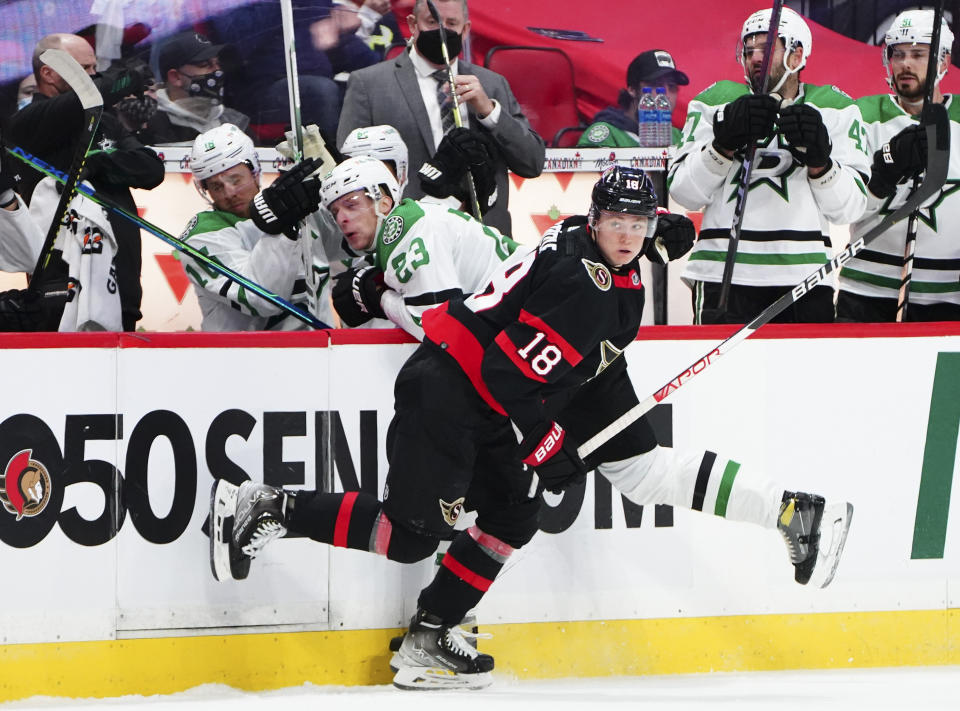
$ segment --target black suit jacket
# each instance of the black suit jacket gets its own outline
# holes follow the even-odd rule
[[[400,134],[408,148],[410,181],[403,197],[417,199],[424,196],[416,175],[421,165],[433,155],[436,149],[415,70],[407,51],[394,58],[351,73],[337,131],[337,142],[340,146],[354,128],[378,125],[392,125]],[[544,141],[531,127],[504,77],[487,69],[459,60],[458,73],[477,76],[487,95],[501,105],[501,113],[496,126],[489,131],[472,115],[470,126],[487,133],[499,148],[497,171],[497,201],[482,220],[507,234],[511,234],[511,219],[507,207],[509,189],[507,169],[525,178],[537,177],[542,172],[545,155]]]

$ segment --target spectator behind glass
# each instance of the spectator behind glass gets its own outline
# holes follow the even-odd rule
[[[110,199],[128,212],[136,214],[136,206],[129,188],[153,189],[163,181],[164,167],[160,158],[125,129],[111,109],[126,96],[139,95],[143,88],[143,75],[117,64],[101,74],[94,74],[97,60],[92,47],[80,36],[69,34],[52,34],[41,39],[34,50],[33,63],[37,89],[30,104],[16,113],[9,121],[10,142],[62,170],[69,169],[82,131],[83,109],[74,92],[58,73],[40,61],[40,56],[46,49],[62,49],[72,56],[94,80],[103,98],[104,110],[82,174],[102,196]],[[109,220],[118,244],[115,262],[121,301],[123,330],[133,330],[141,316],[141,237],[139,227],[111,213]],[[20,193],[28,202],[41,176],[37,171],[25,171],[19,187]]]
[[[627,69],[626,88],[621,90],[618,99],[618,106],[610,106],[600,111],[578,141],[578,146],[595,147],[639,147],[638,105],[642,89],[664,87],[672,109],[677,105],[678,87],[690,84],[687,75],[677,69],[673,58],[668,51],[656,49],[643,52],[635,57]],[[672,131],[672,143],[677,144],[681,133],[674,127]]]
[[[29,74],[22,79],[18,85],[17,95],[16,99],[17,103],[17,111],[29,105],[36,90],[37,85],[35,75]]]
[[[355,17],[351,22],[355,23],[354,34],[372,50],[377,54],[378,59],[383,60],[390,47],[404,44],[404,39],[400,32],[396,17],[391,10],[391,4],[389,0],[333,0],[335,14],[338,9]]]
[[[302,121],[304,125],[317,124],[326,142],[332,145],[336,133],[341,104],[341,89],[333,79],[335,75],[376,63],[380,58],[354,33],[357,28],[355,13],[338,12],[336,18],[331,14],[332,0],[292,0],[292,7]],[[230,44],[238,59],[238,82],[231,81],[230,99],[250,116],[254,124],[289,126],[290,120],[285,56],[279,2],[260,2],[241,6],[211,20],[214,35],[218,41]]]
[[[397,129],[408,148],[411,172],[417,172],[435,153],[444,135],[453,125],[449,84],[442,55],[438,24],[432,18],[425,1],[420,0],[406,20],[415,41],[413,47],[393,59],[352,73],[349,80],[338,130],[338,146],[354,128],[383,124],[390,125]],[[435,0],[436,8],[445,25],[449,56],[453,58],[453,69],[463,125],[480,132],[493,144],[494,160],[490,166],[496,177],[496,201],[483,217],[484,223],[497,227],[503,234],[510,234],[511,222],[507,204],[509,191],[507,169],[529,179],[542,173],[545,153],[544,141],[531,127],[504,77],[486,69],[456,58],[470,29],[465,0]],[[418,181],[411,181],[404,196],[417,200],[426,194]]]
[[[150,119],[140,135],[149,144],[190,143],[201,133],[229,122],[246,131],[250,119],[239,111],[225,106],[223,100],[225,76],[218,59],[222,46],[213,44],[205,37],[190,30],[167,38],[157,47],[158,67],[163,87],[157,92],[158,110]]]

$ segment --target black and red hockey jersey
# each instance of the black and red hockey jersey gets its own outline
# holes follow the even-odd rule
[[[641,320],[644,293],[636,261],[616,272],[603,259],[592,239],[586,218],[578,215],[555,225],[545,233],[537,250],[506,264],[492,276],[487,288],[462,300],[451,301],[425,313],[422,321],[426,339],[442,348],[455,359],[486,403],[494,410],[511,418],[524,435],[542,422],[554,419],[545,412],[544,401],[567,390],[572,391],[605,370],[636,337]]]

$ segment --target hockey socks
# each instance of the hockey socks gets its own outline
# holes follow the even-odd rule
[[[467,611],[476,606],[489,588],[513,551],[513,547],[473,526],[468,530],[460,532],[450,545],[433,580],[421,593],[417,606],[439,617],[445,625],[455,625],[460,623]]]
[[[293,502],[287,517],[287,526],[292,531],[317,541],[340,547],[369,551],[371,535],[380,513],[381,504],[375,496],[362,492],[352,491],[343,493],[297,492],[292,496]]]

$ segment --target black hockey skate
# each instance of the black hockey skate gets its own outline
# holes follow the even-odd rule
[[[490,673],[494,667],[494,660],[492,656],[480,653],[464,637],[463,631],[457,626],[444,626],[438,618],[420,609],[414,617],[395,657],[398,667],[392,683],[398,688],[408,690],[462,689],[483,689],[493,682]]]
[[[224,480],[218,480],[214,485],[211,497],[211,533],[210,554],[213,573],[216,580],[243,579],[248,576],[251,559],[257,556],[269,542],[286,534],[286,528],[283,523],[286,495],[279,489],[247,480],[237,487]]]
[[[801,584],[813,583],[819,587],[826,587],[834,577],[845,542],[852,516],[853,506],[847,502],[826,506],[823,497],[799,492],[784,492],[777,523],[777,527],[786,542],[791,561],[795,568],[795,581]]]
[[[477,641],[479,637],[488,638],[492,638],[491,634],[479,632],[475,610],[470,610],[466,614],[458,626],[461,633],[467,642],[475,649],[477,648]],[[389,645],[389,650],[394,653],[391,658],[390,663],[390,668],[392,672],[396,673],[400,666],[399,651],[406,634],[401,634],[391,638]]]

